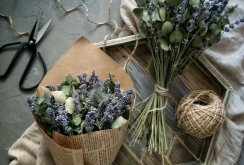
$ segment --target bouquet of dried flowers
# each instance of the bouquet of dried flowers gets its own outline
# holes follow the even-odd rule
[[[136,0],[138,7],[132,11],[138,20],[140,29],[140,33],[146,37],[148,45],[151,51],[155,72],[155,92],[136,107],[139,115],[134,122],[131,129],[132,133],[132,144],[133,144],[146,135],[147,141],[147,147],[150,152],[154,151],[162,154],[166,152],[167,148],[167,143],[166,139],[164,109],[166,108],[168,97],[168,83],[183,71],[183,70],[202,54],[205,49],[211,46],[219,41],[223,31],[228,31],[227,24],[232,28],[234,24],[230,24],[228,18],[237,6],[227,7],[228,1],[230,0]],[[235,22],[237,24],[244,21],[244,19],[240,19]]]
[[[93,71],[89,79],[85,73],[78,75],[78,81],[70,75],[66,76],[66,80],[56,87],[51,85],[43,88],[43,96],[38,95],[26,98],[29,106],[32,111],[37,122],[41,128],[44,138],[51,153],[56,163],[67,164],[109,164],[113,162],[118,151],[123,142],[127,128],[130,114],[130,110],[132,106],[133,91],[129,88],[126,92],[121,92],[120,83],[113,81],[113,76],[109,75],[108,79],[100,80],[96,74]]]
[[[38,96],[28,97],[27,101],[33,113],[41,122],[50,135],[55,131],[65,135],[76,135],[102,130],[121,127],[128,120],[130,111],[130,105],[132,102],[133,91],[130,89],[122,93],[121,92],[119,82],[114,83],[110,74],[109,78],[103,81],[99,79],[93,71],[88,81],[87,78],[87,74],[78,75],[79,82],[70,75],[66,76],[66,81],[62,83],[57,88],[54,86],[48,86],[44,87],[44,96]]]

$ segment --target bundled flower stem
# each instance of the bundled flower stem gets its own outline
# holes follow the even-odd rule
[[[205,49],[211,46],[219,41],[222,31],[227,29],[225,26],[229,24],[228,15],[233,12],[236,6],[227,8],[228,0],[154,0],[136,0],[138,7],[132,11],[139,21],[141,33],[145,35],[149,47],[152,55],[155,73],[155,90],[151,96],[140,103],[137,107],[137,111],[139,115],[132,124],[131,130],[132,132],[132,146],[146,135],[148,151],[152,153],[153,151],[162,154],[166,153],[168,146],[166,137],[165,122],[165,116],[164,111],[168,102],[168,85],[172,79],[183,72],[184,68],[190,65],[193,61],[199,57]]]

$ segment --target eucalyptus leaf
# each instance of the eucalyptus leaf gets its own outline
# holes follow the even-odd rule
[[[72,96],[72,92],[73,88],[72,90],[72,85],[66,85],[62,86],[61,90],[63,91],[66,96]]]
[[[220,33],[216,35],[214,35],[211,39],[210,41],[209,39],[209,42],[211,45],[216,43],[219,42],[221,35],[221,33]]]
[[[153,22],[157,21],[161,21],[159,14],[159,12],[156,8],[152,13],[152,20]]]
[[[189,4],[193,7],[195,8],[198,7],[199,1],[200,0],[189,0]]]
[[[147,23],[148,22],[150,18],[148,13],[145,9],[143,12],[142,20],[146,22]]]
[[[175,31],[171,33],[169,39],[171,43],[178,43],[182,41],[183,39],[183,34],[179,31]]]
[[[39,106],[41,104],[45,101],[45,98],[44,97],[40,97],[40,98],[38,101]]]
[[[165,21],[166,17],[166,12],[165,8],[160,8],[159,10],[159,14],[161,21]]]
[[[204,45],[203,41],[201,37],[197,37],[192,41],[191,45],[196,48],[203,48],[204,46]]]
[[[158,30],[156,31],[158,32],[162,30],[162,22],[161,21],[157,21],[153,23],[153,27]]]
[[[144,7],[146,5],[146,1],[144,0],[138,0],[136,1],[139,8],[140,7]]]
[[[226,17],[221,17],[220,21],[222,26],[224,26],[230,23],[228,18]]]
[[[74,115],[72,119],[73,122],[75,126],[77,126],[81,124],[81,117],[78,115]]]
[[[144,9],[140,7],[141,8],[137,8],[133,9],[133,13],[139,20],[142,19],[143,15],[143,11]]]
[[[66,75],[66,81],[67,83],[72,84],[73,80],[74,80],[72,76],[71,75],[70,73],[67,77]]]
[[[160,48],[165,51],[169,51],[169,44],[165,39],[161,39],[159,40]]]
[[[206,27],[204,28],[200,31],[200,36],[205,36],[207,34],[208,30],[208,28]]]
[[[158,3],[163,4],[165,1],[166,0],[158,0]]]
[[[216,35],[221,32],[221,28],[218,24],[212,23],[209,27],[209,29],[213,35]]]
[[[168,6],[173,7],[174,7],[178,6],[181,2],[181,0],[167,0]]]
[[[46,111],[48,107],[48,105],[46,104],[40,104],[42,105],[38,106],[38,111],[40,114],[44,114]]]
[[[165,21],[162,27],[162,35],[166,35],[171,32],[172,32],[173,28],[173,24],[169,21]]]

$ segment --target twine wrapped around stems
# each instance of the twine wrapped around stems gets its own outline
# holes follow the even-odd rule
[[[160,95],[163,96],[169,96],[168,91],[169,93],[169,90],[165,88],[160,86],[157,84],[155,84],[154,87],[154,91]]]
[[[179,126],[183,128],[185,132],[198,138],[205,138],[210,136],[214,134],[220,127],[224,122],[226,118],[226,114],[223,103],[221,101],[218,97],[213,91],[207,90],[195,90],[190,93],[182,99],[177,109],[176,114],[177,121]]]

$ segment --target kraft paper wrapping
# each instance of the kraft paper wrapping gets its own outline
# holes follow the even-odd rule
[[[121,146],[125,137],[128,123],[119,128],[100,131],[74,136],[67,136],[54,132],[52,139],[45,133],[45,129],[41,126],[37,118],[37,122],[43,135],[52,156],[56,163],[56,164],[75,165],[107,165],[113,162]],[[126,89],[133,88],[133,83],[129,76],[122,68],[122,67],[94,45],[84,38],[82,37],[71,46],[66,53],[59,58],[48,72],[38,87],[38,93],[42,94],[41,86],[52,85],[56,85],[64,81],[66,76],[71,73],[75,78],[77,74],[84,73],[90,74],[94,70],[102,80],[107,78],[109,73],[115,76],[115,80],[118,80],[121,84],[121,89]]]

